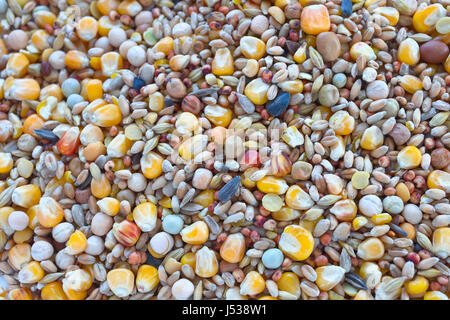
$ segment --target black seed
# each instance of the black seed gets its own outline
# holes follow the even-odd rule
[[[149,265],[151,265],[155,267],[156,268],[158,268],[161,264],[163,260],[164,259],[159,259],[154,257],[150,254],[146,255],[148,256],[146,263]]]
[[[218,199],[222,202],[226,202],[230,200],[236,193],[241,183],[241,179],[240,176],[236,176],[222,187],[219,191],[218,194]]]
[[[358,275],[354,273],[350,272],[345,274],[345,281],[347,282],[358,289],[365,290],[369,289],[368,288],[364,280]]]
[[[51,143],[55,143],[59,141],[59,137],[54,134],[51,130],[41,129],[35,129],[34,131],[41,139],[45,139],[51,142]]]
[[[274,100],[266,105],[267,110],[270,115],[276,117],[282,114],[287,108],[289,104],[290,97],[290,93],[288,92],[283,92],[277,96]]]
[[[143,153],[141,152],[139,153],[133,154],[131,157],[132,166],[133,165],[135,165],[140,163],[140,159],[141,159]]]

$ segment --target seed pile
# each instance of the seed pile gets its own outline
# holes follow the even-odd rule
[[[8,285],[0,294],[1,299],[23,300],[30,299],[191,299],[332,300],[407,299],[448,300],[450,268],[450,142],[449,123],[450,107],[450,22],[448,2],[441,0],[231,0],[95,0],[0,0],[0,274]]]

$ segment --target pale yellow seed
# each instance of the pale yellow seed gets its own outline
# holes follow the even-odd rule
[[[368,172],[362,171],[356,171],[358,172],[354,173],[351,179],[352,186],[356,189],[363,189],[368,186],[370,174]]]
[[[141,140],[142,138],[142,132],[138,126],[134,124],[130,125],[125,128],[125,136],[130,140],[134,141]]]
[[[273,212],[279,211],[282,207],[283,205],[283,201],[278,195],[269,193],[264,196],[262,200],[263,207],[267,210]]]

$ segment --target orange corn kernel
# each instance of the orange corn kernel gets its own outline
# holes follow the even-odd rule
[[[50,197],[42,197],[39,202],[39,208],[37,211],[37,218],[39,222],[42,226],[47,228],[51,228],[59,224],[63,220],[64,216],[64,212],[62,207],[57,201]]]
[[[15,53],[11,54],[8,60],[5,71],[6,72],[6,76],[21,77],[25,76],[28,70],[29,63],[30,63],[26,56],[24,54],[20,53]]]
[[[135,278],[133,272],[128,269],[122,268],[117,268],[119,269],[114,269],[108,272],[107,277],[108,286],[115,295],[120,298],[126,297],[131,294],[134,288],[134,282]]]
[[[209,234],[209,230],[208,226],[205,222],[201,221],[198,221],[182,229],[180,233],[184,242],[195,245],[202,244],[208,240]]]
[[[97,99],[101,99],[103,96],[103,89],[102,85],[103,85],[102,81],[97,79],[90,79],[86,82],[85,87],[85,89],[88,101],[91,102]]]
[[[37,136],[34,131],[34,130],[39,129],[41,129],[45,121],[36,114],[32,114],[26,118],[23,124],[23,131],[24,133],[29,134],[36,138],[37,138]]]
[[[91,182],[91,192],[95,197],[100,199],[103,198],[108,197],[111,193],[111,185],[105,174],[101,174],[101,178],[99,179],[95,179],[93,178]]]
[[[45,273],[38,261],[31,261],[22,268],[19,272],[18,276],[18,280],[22,283],[30,284],[35,283],[39,281],[44,277]]]
[[[232,263],[237,263],[241,261],[244,256],[245,252],[245,240],[244,236],[240,233],[236,233],[228,236],[227,238],[220,248],[220,256],[226,261]]]
[[[53,26],[54,22],[55,22],[56,18],[55,14],[50,11],[47,7],[42,7],[42,9],[40,10],[33,10],[33,19],[35,23],[36,23],[38,27],[43,28],[47,25]]]
[[[305,33],[316,35],[322,32],[325,32],[329,30],[331,25],[329,15],[327,8],[323,5],[319,4],[320,5],[310,5],[304,8],[303,8],[301,16],[301,28]]]
[[[87,247],[87,241],[86,237],[84,233],[78,230],[71,235],[67,243],[66,244],[66,253],[70,254],[71,255],[76,255],[82,253]]]
[[[31,289],[25,288],[14,288],[16,289],[12,289],[8,294],[8,298],[11,300],[33,300],[32,294],[30,290]]]
[[[31,247],[28,243],[24,243],[22,244],[17,244],[10,249],[8,253],[8,255],[9,263],[17,270],[21,270],[23,266],[24,266],[29,263],[32,259],[31,254]]]
[[[437,3],[438,4],[433,4],[428,6],[420,7],[416,10],[413,16],[412,22],[415,30],[420,33],[430,33],[435,29],[435,25],[439,19],[446,16],[446,10],[441,4]]]
[[[38,50],[42,51],[50,47],[50,45],[49,40],[50,36],[46,31],[41,29],[34,32],[31,37],[31,40],[33,44]]]
[[[15,79],[11,77],[5,80],[3,88],[4,88],[4,92],[5,98],[17,100],[21,101],[26,100],[34,100],[38,99],[40,91],[40,87],[38,82],[36,80],[27,78],[21,79]]]
[[[44,300],[69,300],[64,292],[63,287],[61,282],[53,282],[46,284],[41,290],[41,298]]]
[[[155,288],[159,283],[158,269],[153,266],[149,265],[141,265],[138,270],[136,278],[136,285],[137,291],[141,293],[145,293],[149,292]]]
[[[78,22],[76,29],[77,34],[81,40],[88,41],[96,37],[98,30],[98,23],[96,19],[92,17],[88,16],[81,18]]]
[[[86,54],[78,50],[69,50],[66,55],[65,58],[65,62],[66,66],[72,69],[77,70],[85,68],[89,66],[89,59]]]
[[[35,185],[31,184],[27,184],[29,185],[24,185],[17,188],[13,191],[12,198],[12,202],[17,205],[25,208],[29,208],[33,206],[38,203],[41,197],[41,192],[39,188]]]
[[[254,271],[250,271],[245,277],[240,286],[240,294],[243,295],[256,295],[264,291],[265,287],[265,281],[264,279],[258,272]]]
[[[75,154],[75,153],[78,149],[78,148],[80,141],[80,132],[79,128],[75,126],[66,131],[56,145],[59,152],[64,155],[69,156]]]
[[[157,220],[157,208],[153,203],[149,202],[144,202],[135,207],[133,211],[133,218],[135,222],[143,232],[147,232],[151,231],[155,228]]]
[[[121,55],[116,52],[110,52],[103,54],[101,58],[100,57],[101,65],[101,69],[104,75],[110,77],[120,69],[122,68],[123,64],[123,60]]]
[[[120,123],[122,119],[122,115],[119,108],[116,104],[107,104],[103,99],[98,99],[93,101],[83,110],[82,115],[83,119],[89,123],[92,123],[98,126],[103,127],[110,127],[116,125]]]
[[[154,152],[151,151],[141,157],[140,163],[141,167],[141,170],[144,176],[148,179],[153,179],[159,177],[162,173],[162,163],[164,159],[158,154]]]
[[[288,225],[283,231],[280,238],[279,244],[279,248],[288,256],[293,259],[297,261],[301,261],[307,259],[311,254],[313,250],[314,246],[314,239],[311,233],[303,227],[296,225]]]
[[[97,201],[97,206],[99,207],[100,211],[110,216],[116,216],[120,209],[120,204],[119,200],[109,197],[107,197]]]
[[[301,290],[300,287],[300,282],[298,277],[295,273],[291,272],[284,272],[281,276],[281,277],[277,282],[277,283],[279,290],[285,291],[290,293],[297,297],[300,297]]]
[[[107,16],[111,11],[116,10],[120,3],[120,1],[116,0],[98,0],[97,3],[97,7],[101,14],[105,16]]]

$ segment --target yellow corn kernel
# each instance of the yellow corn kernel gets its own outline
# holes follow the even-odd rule
[[[173,50],[174,42],[173,38],[169,37],[165,37],[158,41],[153,48],[153,51],[156,52],[162,52],[168,55],[170,50]]]
[[[409,93],[414,94],[417,90],[422,90],[423,84],[422,86],[422,81],[418,78],[414,76],[410,75],[405,75],[401,77],[399,82],[401,87],[407,91]]]
[[[20,244],[20,243],[24,243],[30,240],[33,236],[33,230],[29,228],[27,228],[25,229],[20,231],[16,231],[13,236],[13,238],[14,242]]]
[[[332,265],[324,266],[316,269],[317,276],[316,283],[319,288],[323,291],[328,291],[335,287],[342,279],[345,273],[345,269],[341,267],[336,266]]]
[[[437,188],[443,190],[448,193],[450,192],[450,173],[440,170],[435,170],[429,173],[427,180],[427,184],[429,188]]]
[[[103,94],[102,81],[97,79],[91,79],[87,81],[86,86],[87,99],[90,103],[91,102],[97,99],[101,99],[103,96]]]
[[[437,23],[439,19],[446,16],[446,11],[444,7],[440,4],[433,4],[428,6],[423,7],[419,7],[414,13],[412,22],[415,30],[420,33],[428,33],[432,32],[435,28],[435,24]]]
[[[11,300],[33,300],[32,294],[30,290],[31,289],[25,288],[14,288],[16,289],[12,289],[8,294],[8,298]]]
[[[53,282],[46,284],[41,290],[41,298],[44,300],[69,300],[64,292],[63,287],[61,282]]]
[[[382,132],[381,129],[376,126],[371,126],[365,130],[362,136],[360,141],[360,145],[363,149],[370,150],[374,150],[383,144],[384,140],[384,137]]]
[[[112,158],[121,158],[125,156],[127,152],[131,147],[132,145],[132,141],[128,139],[123,133],[119,134],[111,140],[107,147],[107,154]]]
[[[425,293],[423,299],[426,300],[449,300],[448,296],[443,293],[439,291],[429,291]]]
[[[291,185],[293,186],[290,186],[286,193],[285,197],[285,201],[288,207],[299,210],[306,210],[310,208],[314,205],[314,201],[311,198],[308,193],[303,190],[300,186],[296,185]]]
[[[265,287],[265,281],[264,279],[258,272],[254,271],[250,271],[245,277],[240,286],[240,294],[243,295],[249,295],[253,296],[258,294],[264,291]]]
[[[266,47],[265,43],[261,40],[255,37],[251,36],[245,36],[240,39],[240,49],[242,53],[246,58],[251,59],[259,60],[260,59],[265,55],[266,51]]]
[[[263,78],[256,78],[246,85],[244,92],[248,99],[250,99],[254,104],[259,105],[263,105],[268,101],[267,92],[269,88],[269,84],[265,83],[262,79]]]
[[[28,78],[20,79],[15,79],[10,77],[5,80],[3,88],[4,90],[4,94],[5,98],[17,100],[21,101],[26,100],[34,100],[38,99],[40,91],[40,85],[36,80]]]
[[[156,92],[150,95],[149,96],[149,106],[150,110],[157,112],[161,111],[164,107],[164,97],[160,92]]]
[[[267,296],[263,296],[259,298],[257,299],[259,300],[278,300],[280,299],[271,296],[265,295]]]
[[[64,280],[62,286],[62,287],[65,294],[69,301],[70,300],[84,300],[87,296],[87,290],[85,291],[76,291],[67,287],[67,286]]]
[[[220,48],[218,49],[217,49],[216,53],[212,62],[212,71],[216,76],[231,75],[233,74],[234,70],[234,61],[231,53],[229,49],[227,48]]]
[[[37,27],[43,28],[47,25],[53,26],[54,22],[55,22],[56,18],[55,14],[45,7],[44,8],[43,10],[33,10],[33,18],[34,22],[39,26]]]
[[[313,4],[307,6],[303,8],[301,15],[301,29],[306,33],[312,35],[317,35],[321,33],[329,30],[331,25],[328,11],[327,7],[321,4]]]
[[[12,196],[12,202],[16,205],[26,208],[29,208],[38,203],[41,197],[41,192],[39,188],[35,185],[31,184],[27,184],[29,185],[24,185],[17,188],[13,191]]]
[[[392,218],[392,216],[387,213],[383,213],[381,214],[377,214],[372,216],[371,218],[372,222],[376,225],[381,225],[386,224],[391,222]]]
[[[169,209],[173,208],[172,207],[171,202],[171,198],[170,198],[166,196],[164,197],[160,200],[159,199],[158,204],[164,208]]]
[[[407,234],[407,238],[414,240],[416,236],[416,230],[414,226],[414,225],[411,224],[406,222],[406,223],[401,224],[400,226]]]
[[[341,110],[336,112],[331,116],[329,120],[329,124],[330,128],[332,128],[336,134],[341,135],[347,135],[354,131],[355,125],[355,120],[347,111]]]
[[[202,206],[206,208],[207,207],[214,202],[214,191],[212,190],[203,190],[205,191],[201,191],[193,200],[193,202]]]
[[[30,284],[35,283],[39,281],[44,277],[45,273],[38,261],[31,261],[22,268],[19,272],[18,276],[18,280],[22,283]]]
[[[300,281],[298,277],[295,273],[291,272],[284,272],[281,276],[277,283],[279,290],[285,291],[290,293],[297,297],[300,297],[301,290],[300,287]]]
[[[416,296],[423,295],[427,290],[429,286],[429,282],[428,279],[422,276],[416,276],[414,279],[405,283],[405,288],[408,294]]]
[[[217,274],[218,270],[218,263],[216,255],[214,251],[205,246],[198,250],[195,255],[196,259],[195,264],[195,273],[199,276],[205,278],[212,277]]]
[[[56,84],[51,84],[49,85],[48,85],[43,88],[42,89],[40,93],[40,100],[44,100],[48,98],[50,96],[54,97],[58,100],[56,101],[59,102],[63,99],[63,95],[61,87]]]
[[[135,207],[133,211],[133,218],[135,222],[143,232],[150,232],[155,228],[157,219],[157,208],[153,203],[149,202],[144,202]]]
[[[67,243],[66,244],[66,253],[70,254],[71,255],[76,255],[82,253],[87,247],[87,241],[86,237],[83,232],[82,232],[78,230],[71,235]],[[80,289],[77,291],[83,290],[85,289]]]
[[[49,120],[51,118],[54,111],[58,103],[57,98],[53,97],[54,96],[50,96],[43,100],[41,101],[36,108],[37,114],[45,120]]]
[[[13,166],[13,162],[12,155],[9,153],[0,152],[0,174],[8,174],[11,170]]]
[[[118,0],[98,0],[97,3],[97,7],[99,11],[102,15],[107,16],[111,11],[116,10],[120,3]]]
[[[31,41],[36,48],[41,51],[42,51],[50,47],[49,41],[50,35],[44,30],[41,29],[34,32],[31,37]]]
[[[159,177],[162,173],[162,163],[164,159],[158,154],[154,152],[151,151],[141,157],[140,163],[141,167],[141,170],[144,176],[148,179],[153,179]]]
[[[416,167],[420,165],[422,160],[422,155],[419,149],[414,146],[406,146],[398,153],[397,158],[397,162],[400,168],[405,169],[411,169]]]
[[[5,231],[6,235],[10,235],[14,233],[14,231],[9,225],[8,220],[9,216],[12,212],[16,211],[14,208],[10,207],[4,207],[0,208],[0,228]]]
[[[288,256],[292,259],[297,261],[301,261],[307,259],[311,254],[313,250],[314,246],[314,239],[310,231],[306,230],[304,227],[297,225],[290,225],[284,228],[279,241],[279,248]]]
[[[361,55],[365,56],[368,61],[376,59],[376,55],[372,48],[367,44],[364,42],[357,42],[351,47],[350,51],[350,55],[353,60],[356,61],[359,56]]]
[[[208,136],[206,135],[201,135],[199,134],[184,140],[178,149],[180,155],[184,160],[188,161],[192,159],[198,154],[205,150],[208,143]],[[161,166],[162,164],[163,158],[161,161]]]
[[[101,58],[99,57],[91,57],[90,60],[90,67],[91,67],[95,70],[101,70]]]
[[[259,180],[258,180],[256,185],[259,191],[263,192],[264,193],[274,193],[279,195],[283,194],[287,191],[289,187],[285,180],[284,179],[272,176],[265,176],[265,177]]]
[[[76,31],[79,38],[84,41],[89,41],[94,38],[96,37],[98,30],[98,23],[96,19],[90,16],[88,16],[81,18],[78,22],[76,27]]]
[[[25,243],[21,244],[17,244],[12,247],[9,251],[8,253],[8,257],[10,265],[14,267],[16,270],[20,270],[32,260],[31,253],[31,247],[28,243]]]
[[[63,220],[64,216],[64,211],[60,204],[51,197],[42,197],[39,202],[39,208],[36,209],[37,213],[37,218],[40,224],[44,227],[51,228],[57,225]]]
[[[117,199],[109,197],[106,197],[96,202],[98,206],[100,209],[100,211],[110,216],[116,216],[120,209],[120,203]]]
[[[356,231],[363,227],[368,223],[368,219],[366,217],[362,216],[357,216],[359,217],[354,218],[352,222],[352,225],[353,227]]]
[[[202,244],[208,240],[209,234],[209,230],[208,226],[205,222],[201,221],[198,221],[182,229],[180,233],[184,242],[195,245]]]
[[[134,288],[134,282],[135,278],[133,272],[128,269],[124,268],[118,268],[112,270],[108,272],[107,277],[108,286],[117,297],[121,298],[126,297],[130,295]]]
[[[141,265],[138,270],[137,272],[136,281],[136,285],[137,291],[141,293],[145,293],[149,292],[155,288],[158,284],[159,282],[158,269],[153,266],[149,265]]]
[[[36,138],[37,138],[37,136],[34,131],[36,129],[41,129],[44,123],[44,120],[36,114],[32,114],[26,118],[23,124],[23,132],[31,135]]]
[[[103,198],[108,197],[111,193],[111,185],[109,181],[106,176],[102,174],[100,179],[92,179],[91,184],[91,193],[97,198]]]
[[[396,8],[390,7],[378,7],[373,10],[373,13],[378,14],[388,19],[390,25],[393,26],[397,25],[399,18],[400,15],[398,10]]]
[[[287,80],[278,84],[278,87],[282,90],[286,92],[288,92],[292,94],[301,93],[303,90],[303,82],[300,80]]]
[[[189,252],[185,254],[184,254],[180,260],[180,261],[182,264],[186,264],[190,266],[195,270],[195,266],[196,258],[195,254],[193,252]]]
[[[357,211],[357,207],[354,201],[350,199],[344,199],[346,200],[341,200],[336,202],[330,210],[331,213],[334,214],[339,221],[344,221],[348,222],[353,221],[356,215]]]
[[[383,243],[378,238],[372,237],[361,242],[358,247],[357,254],[360,258],[366,261],[371,261],[379,259],[384,255],[385,249]]]
[[[207,119],[211,121],[214,125],[218,126],[227,127],[230,123],[232,119],[233,114],[231,109],[227,108],[217,105],[209,105],[204,108],[204,113]]]
[[[228,236],[225,241],[220,248],[220,256],[226,261],[232,263],[237,263],[241,261],[244,256],[245,252],[245,240],[244,236],[240,233],[236,233]]]
[[[98,21],[98,34],[101,36],[107,37],[109,33],[112,28],[118,28],[123,27],[122,22],[121,24],[120,20],[116,20],[112,21],[107,15],[101,17]]]
[[[5,71],[6,75],[6,76],[21,77],[25,76],[28,70],[28,67],[30,63],[26,56],[22,53],[14,53],[12,54],[11,54],[8,60]]]
[[[271,212],[271,214],[272,218],[278,221],[289,221],[297,219],[301,215],[300,211],[284,206],[279,210],[275,212]]]
[[[441,227],[434,230],[433,235],[433,247],[434,251],[437,255],[441,257],[450,256],[450,228],[448,227]]]
[[[118,13],[122,15],[127,15],[133,17],[139,13],[141,10],[142,12],[142,7],[138,1],[132,0],[124,0],[126,1],[121,1],[117,8]]]
[[[411,38],[407,38],[400,43],[398,50],[398,59],[399,61],[407,64],[412,66],[417,64],[418,63],[420,59],[420,55],[419,46],[417,42],[413,39]]]
[[[103,54],[101,58],[101,69],[104,75],[110,77],[120,69],[122,68],[123,64],[123,60],[121,55],[116,52],[110,52]]]
[[[91,274],[87,271],[83,269],[76,269],[66,273],[65,278],[63,281],[64,284],[69,290],[73,290],[78,292],[87,290],[92,286],[93,278]]]
[[[72,69],[77,70],[85,68],[89,66],[89,59],[87,55],[83,52],[78,50],[69,50],[66,55],[65,58],[65,62],[66,66]]]
[[[300,46],[294,54],[293,59],[294,57],[295,62],[296,62],[299,64],[303,63],[306,59],[306,51],[307,43],[305,42]]]

